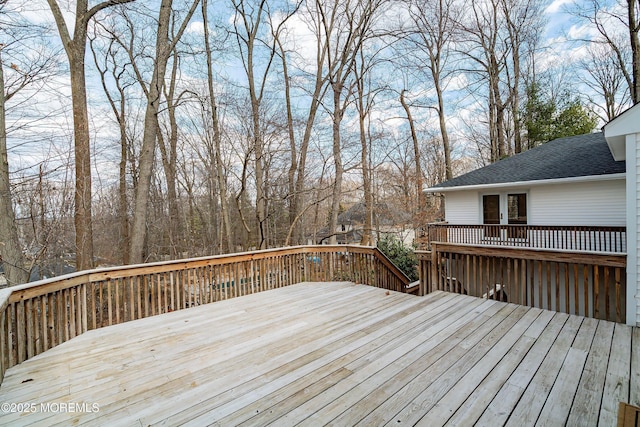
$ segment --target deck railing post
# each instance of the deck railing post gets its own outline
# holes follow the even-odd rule
[[[430,283],[427,284],[427,293],[430,293],[438,289],[439,289],[438,280],[438,261],[437,263],[438,255],[438,247],[437,249],[438,244],[434,242],[432,245],[431,258],[430,263],[431,261],[430,272]]]

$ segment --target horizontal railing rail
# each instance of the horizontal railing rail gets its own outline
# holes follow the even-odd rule
[[[498,246],[599,252],[626,253],[626,227],[620,226],[565,226],[543,225],[521,225],[505,224],[489,225],[483,224],[465,225],[442,223],[430,224],[422,230],[418,239],[424,249],[429,250],[432,242],[443,242],[484,246]]]
[[[433,242],[431,251],[418,251],[421,294],[440,290],[505,301],[523,305],[618,322],[626,322],[626,254],[600,252],[566,251],[547,249],[492,247]]]
[[[413,291],[409,278],[376,248],[357,246],[303,246],[165,262],[98,269],[80,272],[41,281],[0,290],[0,383],[7,369],[89,330],[204,304],[308,281],[326,281],[345,280],[401,292]]]

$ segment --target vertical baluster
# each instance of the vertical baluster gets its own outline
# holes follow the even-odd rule
[[[120,301],[120,285],[123,281],[125,279],[117,279],[114,285],[115,287],[115,306],[116,320],[116,324],[120,324],[120,306],[121,308]]]
[[[600,285],[599,276],[599,268],[596,264],[592,267],[593,273],[593,317],[600,320],[600,309],[599,305],[600,301],[599,289]]]
[[[7,341],[7,346],[8,352],[7,356],[8,360],[7,367],[14,366],[19,363],[18,351],[19,345],[17,341],[18,332],[17,328],[18,308],[16,303],[10,303],[6,309],[7,335],[6,333]]]
[[[553,266],[555,270],[554,287],[555,285],[555,295],[554,310],[560,313],[561,309],[561,293],[560,270],[561,267],[559,262],[553,262]]]
[[[563,263],[565,275],[564,277],[565,281],[565,311],[566,313],[570,313],[570,280],[569,269],[570,265],[567,263]]]
[[[9,361],[10,349],[8,341],[9,333],[9,329],[7,325],[7,318],[10,312],[10,305],[8,305],[4,311],[0,312],[0,382],[3,380],[5,372],[10,366]]]
[[[544,308],[543,288],[543,265],[542,261],[537,261],[536,263],[538,268],[537,269],[538,278],[537,289],[538,294],[537,299],[536,298],[537,303],[536,307],[543,308]]]
[[[46,349],[50,349],[56,345],[56,326],[54,322],[55,308],[55,293],[49,293],[47,296],[47,327],[46,334],[48,337],[47,345]]]
[[[91,329],[96,329],[102,320],[102,309],[103,307],[102,302],[103,294],[102,296],[103,288],[103,280],[96,282],[89,282],[90,287],[88,291],[91,296],[91,311],[92,315],[91,324]]]
[[[622,292],[621,291],[621,268],[616,266],[614,271],[615,277],[615,288],[616,300],[615,304],[616,312],[616,322],[623,322],[622,315],[622,308],[623,302],[621,296]],[[629,284],[626,285],[629,286]]]
[[[67,308],[68,306],[67,316],[69,336],[68,335],[67,340],[76,337],[76,318],[75,314],[76,310],[75,298],[76,288],[71,288],[67,290]]]
[[[135,288],[136,280],[139,278],[135,276],[129,278],[128,283],[128,302],[127,300],[129,311],[128,316],[128,320],[135,320],[135,307],[137,298],[136,297],[137,292]],[[123,320],[126,321],[126,317],[125,319],[123,315]]]
[[[610,282],[610,266],[604,266],[604,278],[603,282],[604,288],[604,296],[605,316],[605,320],[610,321],[615,321],[615,319],[612,319],[611,314],[610,305],[611,307]]]
[[[214,269],[213,265],[209,264],[207,266],[207,271],[208,279],[207,283],[208,301],[211,302],[215,302],[216,300],[214,278]]]
[[[36,336],[35,338],[34,315],[34,305],[32,299],[27,299],[25,302],[24,307],[26,318],[26,329],[25,339],[27,346],[27,360],[35,355],[35,344]]]
[[[585,263],[583,266],[583,275],[584,283],[583,281],[584,297],[584,315],[585,317],[589,317],[589,279],[588,281],[589,274],[588,267]]]
[[[162,273],[157,273],[152,276],[154,280],[152,286],[155,286],[157,299],[157,314],[162,314],[166,312],[166,293],[163,288],[162,283]]]
[[[574,275],[573,274],[574,286],[574,311],[572,314],[580,315],[579,295],[579,267],[577,263],[573,263]]]
[[[79,334],[85,333],[88,329],[88,313],[89,309],[88,298],[88,291],[87,286],[93,286],[92,284],[82,283],[80,286],[80,298],[82,310],[81,311],[82,329]],[[95,313],[95,308],[93,308],[93,309]]]
[[[168,289],[169,294],[168,297],[169,303],[168,307],[168,311],[173,311],[177,310],[179,306],[178,299],[178,292],[175,278],[176,272],[174,271],[168,271],[164,273],[164,285],[166,289]]]
[[[143,275],[143,284],[145,291],[145,317],[151,316],[159,314],[158,307],[159,309],[159,304],[157,304],[157,292],[156,284],[154,279],[156,275],[153,273]]]

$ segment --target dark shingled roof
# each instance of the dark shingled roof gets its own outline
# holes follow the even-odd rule
[[[462,186],[483,185],[515,182],[543,180],[625,173],[625,161],[614,161],[606,141],[602,132],[594,133],[557,139],[541,145],[535,148],[502,160],[439,184],[431,188],[449,188]]]

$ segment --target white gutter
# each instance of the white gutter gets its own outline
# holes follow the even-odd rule
[[[626,173],[619,173],[615,174],[611,174],[597,175],[552,179],[510,182],[472,185],[468,185],[449,187],[433,187],[424,189],[424,192],[431,193],[439,193],[469,190],[478,190],[499,188],[526,187],[545,185],[562,184],[584,182],[620,180],[625,180],[626,176]]]

